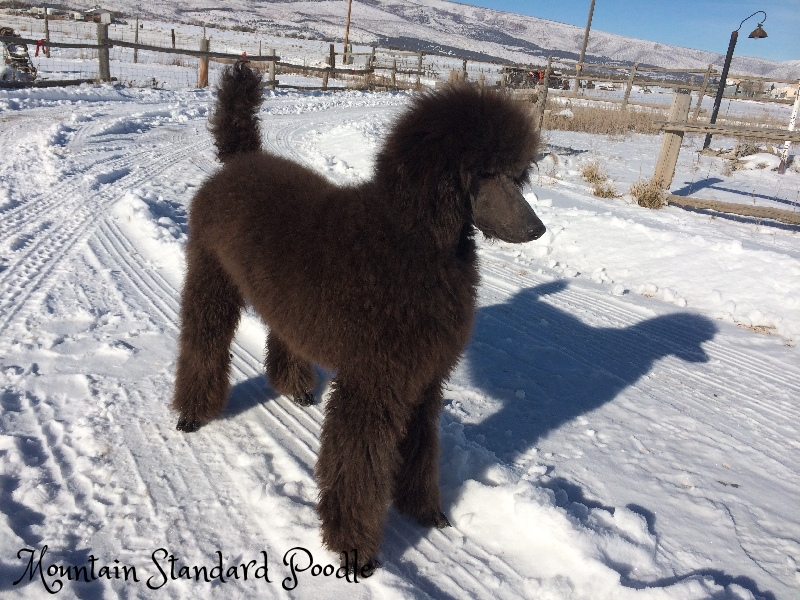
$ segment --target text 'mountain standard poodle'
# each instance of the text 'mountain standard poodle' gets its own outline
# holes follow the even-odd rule
[[[356,186],[339,186],[300,164],[261,150],[257,113],[261,102],[260,77],[241,61],[224,72],[211,128],[223,167],[205,182],[191,202],[175,391],[172,406],[179,414],[178,430],[190,432],[223,411],[229,386],[230,347],[243,307],[249,302],[269,328],[265,371],[274,388],[304,406],[313,402],[314,362],[335,372],[325,411],[315,475],[319,486],[318,510],[324,544],[334,552],[358,552],[359,567],[375,565],[389,503],[426,526],[447,527],[449,523],[441,511],[438,478],[438,427],[443,385],[465,349],[471,333],[479,275],[474,231],[509,242],[526,242],[540,237],[546,229],[519,191],[538,150],[538,136],[525,105],[494,92],[466,85],[415,95],[407,109],[396,119],[377,157],[372,179]]]

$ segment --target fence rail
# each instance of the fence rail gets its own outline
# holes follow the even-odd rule
[[[706,200],[689,197],[677,196],[673,194],[668,194],[666,199],[668,204],[689,208],[703,210],[711,210],[724,213],[773,220],[794,225],[800,225],[800,213],[776,208],[755,206],[711,200]]]
[[[800,142],[800,131],[793,131],[770,128],[748,127],[679,121],[677,122],[655,122],[663,131],[671,132],[706,133],[719,134],[734,137],[747,137],[780,141]]]

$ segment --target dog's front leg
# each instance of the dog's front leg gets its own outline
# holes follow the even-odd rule
[[[172,406],[179,414],[177,429],[186,432],[193,432],[203,423],[216,416],[224,409],[229,385],[230,356],[229,349],[238,325],[243,301],[233,281],[213,254],[195,245],[190,245],[187,254],[187,271],[182,294],[180,319],[181,324],[175,388]]]
[[[358,551],[358,568],[374,563],[379,551],[390,498],[393,479],[399,464],[398,442],[408,418],[409,406],[401,401],[402,395],[379,384],[365,384],[364,379],[351,379],[340,372],[333,384],[333,390],[326,403],[326,414],[322,429],[320,450],[315,472],[320,490],[317,511],[322,521],[323,543],[333,552],[347,552]]]
[[[409,422],[404,436],[399,446],[402,461],[394,481],[393,504],[400,513],[415,517],[423,526],[443,528],[451,525],[441,510],[441,498],[438,471],[439,449],[438,428],[442,402],[442,381],[438,380],[426,389]]]

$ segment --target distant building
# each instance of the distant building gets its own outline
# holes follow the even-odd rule
[[[70,20],[83,21],[85,20],[85,16],[83,12],[81,11],[69,11],[68,15]]]
[[[113,21],[110,12],[97,6],[92,9],[88,10],[84,12],[84,20],[88,22],[93,22],[109,24]]]
[[[771,95],[776,98],[783,98],[794,99],[797,90],[797,86],[787,86],[773,89]]]
[[[37,7],[31,7],[29,11],[31,14],[38,18],[44,18],[45,12],[46,12],[48,16],[57,14],[58,11],[53,7],[45,4]]]

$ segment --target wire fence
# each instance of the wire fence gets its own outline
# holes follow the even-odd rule
[[[184,88],[214,86],[224,65],[246,53],[256,67],[266,69],[266,55],[271,51],[263,40],[230,31],[213,31],[218,35],[207,40],[205,28],[186,26],[168,31],[144,27],[138,20],[107,25],[101,37],[98,33],[98,24],[62,19],[43,19],[24,15],[3,15],[3,21],[13,27],[19,42],[29,44],[30,63],[37,71],[36,80],[25,84],[42,86],[97,81],[109,81],[133,87]],[[400,89],[421,86],[420,75],[424,79],[438,76],[431,64],[424,67],[419,54],[396,52],[366,47],[344,56],[342,52],[333,53],[333,43],[309,41],[288,53],[276,61],[270,87],[316,89]],[[0,85],[17,87],[21,82],[4,80]],[[107,51],[107,73],[103,69],[103,51]],[[211,53],[203,57],[200,48],[208,49]]]
[[[265,67],[267,62],[254,62],[269,53],[268,44],[280,43],[273,87],[320,89],[409,89],[446,80],[472,80],[489,86],[534,87],[541,82],[530,76],[546,68],[520,65],[514,67],[471,61],[457,57],[366,47],[351,49],[348,56],[332,50],[333,44],[319,40],[282,39],[260,40],[250,32],[212,29],[209,38],[204,27],[186,25],[165,29],[163,24],[133,20],[107,25],[108,73],[102,72],[97,24],[58,18],[44,19],[21,13],[2,15],[3,23],[13,26],[17,35],[34,42],[48,38],[49,44],[31,51],[31,62],[37,68],[37,85],[87,81],[110,80],[119,84],[136,87],[183,88],[216,84],[222,66],[245,52],[257,66]],[[580,97],[587,100],[609,97],[608,101],[627,104],[633,83],[648,92],[647,86],[692,89],[701,97],[717,86],[712,69],[656,69],[639,66],[562,63],[564,83],[580,79]],[[762,97],[766,82],[761,77],[742,81],[742,88],[762,102],[787,103],[791,101]],[[205,75],[199,50],[204,47],[216,54],[209,56]],[[511,80],[513,70],[522,73],[522,86]],[[680,81],[696,72],[698,80]],[[624,90],[624,96],[618,99],[611,98],[619,90]],[[773,80],[778,83],[790,83],[786,80]]]

